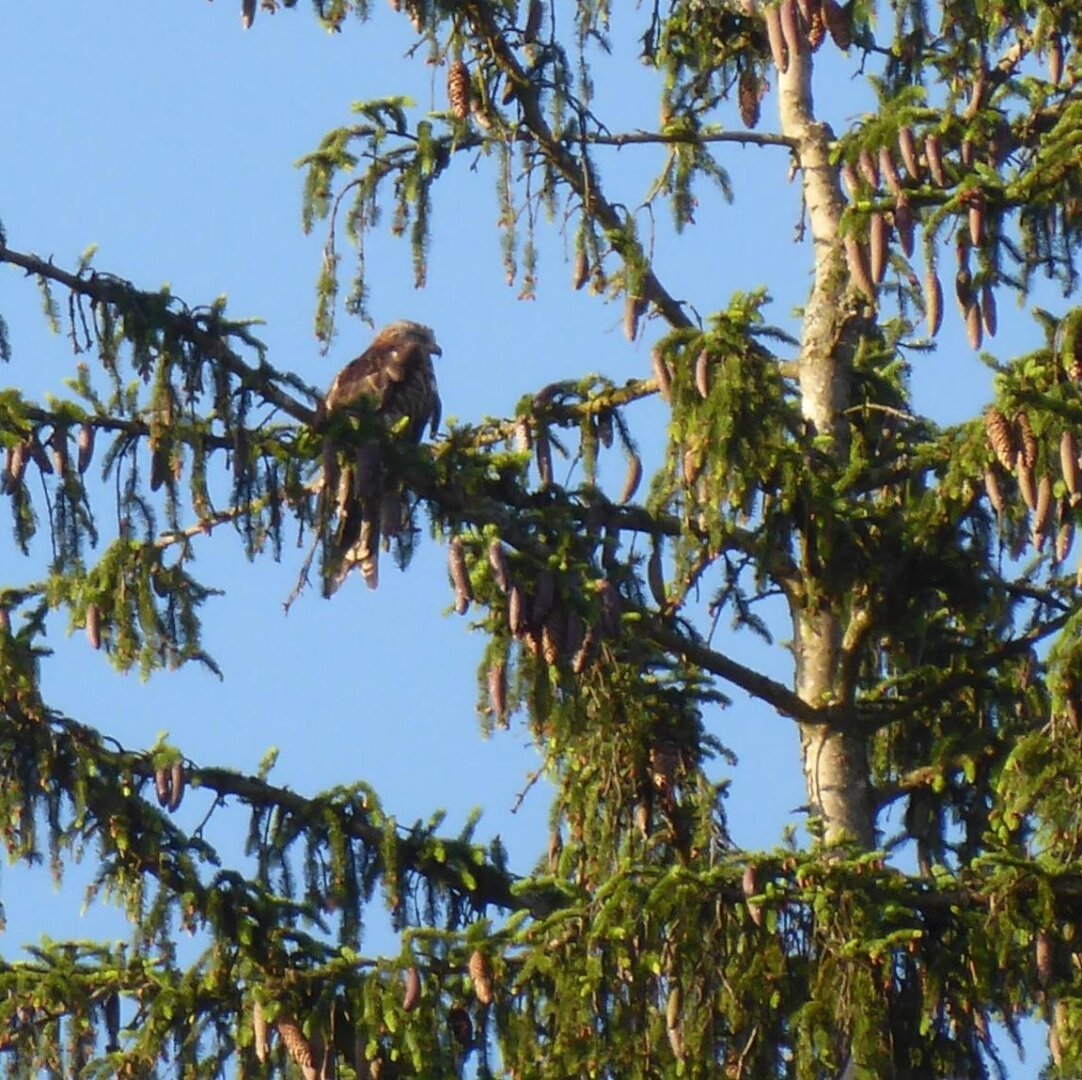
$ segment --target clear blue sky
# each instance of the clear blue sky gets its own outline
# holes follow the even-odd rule
[[[299,158],[331,127],[349,121],[352,100],[407,92],[423,107],[444,108],[444,71],[405,56],[413,40],[406,21],[377,2],[373,22],[328,36],[303,4],[242,30],[237,2],[148,4],[145,0],[102,0],[79,4],[8,3],[0,17],[5,60],[0,72],[0,213],[11,245],[71,265],[88,244],[99,244],[96,265],[152,289],[165,282],[193,305],[227,293],[232,315],[262,317],[270,362],[321,386],[367,343],[370,329],[344,318],[329,356],[321,356],[311,330],[321,237],[301,235]],[[195,762],[252,770],[270,745],[282,752],[273,778],[307,793],[361,778],[375,786],[387,810],[407,822],[445,807],[453,831],[477,804],[485,808],[480,835],[502,834],[516,868],[527,871],[545,846],[547,805],[541,785],[515,816],[509,812],[537,761],[520,726],[485,742],[477,727],[475,667],[483,642],[464,619],[449,616],[444,551],[426,540],[407,575],[388,568],[376,594],[352,580],[329,604],[312,591],[282,614],[305,552],[287,547],[282,563],[244,561],[239,541],[224,533],[198,545],[197,576],[227,592],[204,610],[206,644],[225,672],[224,683],[198,669],[156,676],[147,684],[117,674],[58,618],[51,635],[57,655],[43,666],[48,702],[137,748],[150,746],[162,729]],[[518,397],[554,379],[595,369],[618,381],[649,372],[649,343],[663,331],[654,323],[634,346],[621,336],[619,307],[570,290],[562,240],[551,227],[544,235],[538,299],[524,303],[503,283],[491,162],[463,158],[438,188],[429,287],[413,291],[408,246],[377,233],[369,249],[371,308],[377,324],[407,316],[435,326],[445,353],[439,372],[445,415],[468,420],[512,413]],[[731,148],[723,155],[737,195],[731,208],[703,186],[696,228],[677,240],[659,212],[656,239],[659,274],[671,291],[707,315],[736,290],[766,285],[776,301],[767,317],[789,329],[810,281],[810,250],[791,242],[799,213],[799,184],[787,184],[785,151]],[[788,721],[741,700],[707,718],[709,728],[738,753],[729,808],[734,837],[746,847],[773,847],[803,799],[796,735]],[[16,360],[4,375],[34,397],[60,392],[75,363],[65,338],[47,335],[32,284],[0,267],[0,311],[9,323]],[[944,423],[974,414],[989,395],[989,374],[970,354],[951,304],[937,354],[917,358],[917,405]],[[3,898],[10,925],[0,947],[9,958],[26,939],[88,936],[102,923],[80,919],[78,891],[55,896],[44,873],[8,872]],[[598,60],[599,113],[616,129],[656,124],[656,96],[644,69],[619,57]],[[635,207],[646,194],[659,151],[628,148],[604,157],[611,198]],[[866,101],[861,82],[839,68],[834,83],[816,93],[826,116],[840,132]],[[1036,337],[1005,296],[1000,299],[1001,336],[987,345],[1001,356]],[[634,432],[657,463],[665,416],[656,402],[630,413]],[[721,638],[735,658],[768,663],[775,678],[790,678],[788,655],[779,649],[765,662],[751,640]],[[42,563],[24,562],[5,539],[1,564],[5,584],[35,577]],[[195,794],[183,809],[193,824],[208,804]],[[764,130],[772,127],[773,95],[764,104]],[[614,456],[610,474],[618,483],[623,463]]]

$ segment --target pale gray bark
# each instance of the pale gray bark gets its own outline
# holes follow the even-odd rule
[[[845,205],[838,181],[838,170],[828,160],[833,133],[815,118],[811,84],[812,60],[805,41],[790,44],[788,70],[777,73],[781,132],[795,143],[814,258],[813,283],[804,318],[798,370],[803,416],[815,434],[832,436],[832,452],[841,459],[847,454],[844,415],[848,402],[851,348],[849,338],[855,326],[864,322],[863,301],[849,285],[847,266],[838,230]],[[866,744],[862,736],[830,724],[800,723],[803,766],[810,809],[821,821],[828,844],[849,839],[871,848],[875,841]],[[804,596],[792,602],[796,664],[796,692],[803,701],[816,708],[838,705],[844,612],[826,598],[809,602]]]

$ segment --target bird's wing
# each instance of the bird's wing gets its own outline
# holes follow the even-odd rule
[[[395,344],[375,342],[359,356],[344,367],[333,380],[326,397],[326,405],[329,410],[353,403],[363,397],[373,398],[378,408],[384,407],[394,387],[404,381],[407,375],[411,350]]]

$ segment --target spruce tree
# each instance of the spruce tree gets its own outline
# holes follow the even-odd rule
[[[467,169],[493,190],[508,277],[523,296],[566,271],[537,258],[543,232],[563,235],[571,284],[618,308],[627,339],[648,342],[652,370],[622,385],[591,369],[588,342],[576,368],[490,418],[468,417],[417,447],[361,407],[329,426],[322,395],[269,354],[249,322],[98,268],[0,244],[0,261],[39,284],[48,320],[76,351],[68,392],[38,403],[11,386],[0,397],[3,487],[14,532],[0,593],[0,810],[9,857],[29,863],[93,860],[96,890],[121,902],[133,926],[130,943],[44,942],[0,968],[0,1041],[10,1075],[599,1076],[987,1076],[1026,1019],[1047,1025],[1051,1076],[1082,1070],[1078,772],[1082,758],[1081,570],[1073,532],[1082,496],[1082,324],[1073,257],[1082,224],[1082,18],[1072,0],[870,4],[862,0],[686,0],[616,7],[602,0],[391,0],[417,37],[412,59],[441,73],[432,109],[393,95],[362,103],[304,159],[304,227],[326,230],[315,331],[329,342],[342,315],[368,316],[366,241],[384,226],[408,243],[422,285],[444,177]],[[531,865],[510,865],[500,845],[441,833],[439,817],[404,831],[365,782],[316,793],[191,760],[170,743],[132,749],[50,706],[39,689],[45,628],[65,618],[122,671],[216,664],[203,646],[197,542],[239,535],[249,557],[291,562],[303,602],[316,603],[335,518],[332,477],[375,441],[385,472],[410,495],[412,519],[392,545],[404,566],[417,545],[447,546],[450,603],[469,612],[488,643],[477,679],[484,732],[528,730],[553,791],[550,840]],[[748,147],[792,173],[794,244],[776,257],[805,262],[811,282],[793,335],[760,281],[679,298],[664,277],[702,205],[731,198]],[[777,711],[798,730],[808,811],[788,844],[766,852],[743,851],[729,834],[712,712],[737,691]],[[983,346],[994,395],[972,419],[947,425],[917,411],[909,374],[923,363],[972,364]],[[593,74],[614,41],[631,42],[654,83],[657,122],[625,131],[606,122]],[[247,834],[248,862],[234,865],[172,817],[192,784],[211,794]],[[620,155],[663,151],[663,165],[639,208],[620,201]],[[350,49],[364,45],[367,4],[317,0],[314,13]],[[861,118],[817,112],[829,86],[856,77],[869,87],[877,108]],[[1023,356],[996,352],[997,310],[1018,312],[1037,345]],[[366,950],[366,907],[386,904],[401,947],[391,956]],[[667,416],[664,460],[644,461],[640,418],[660,396]],[[733,660],[718,620],[761,639],[761,665]],[[973,357],[937,357],[936,336],[945,322],[964,327]],[[26,581],[14,551],[52,550],[47,577]],[[254,36],[282,0],[244,0],[241,19]],[[179,929],[197,931],[195,960],[176,948]]]

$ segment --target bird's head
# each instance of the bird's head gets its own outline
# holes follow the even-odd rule
[[[430,355],[442,356],[442,350],[436,341],[434,333],[432,329],[422,324],[408,320],[402,320],[391,323],[382,329],[376,340],[385,338],[400,342],[405,339],[421,348]]]

